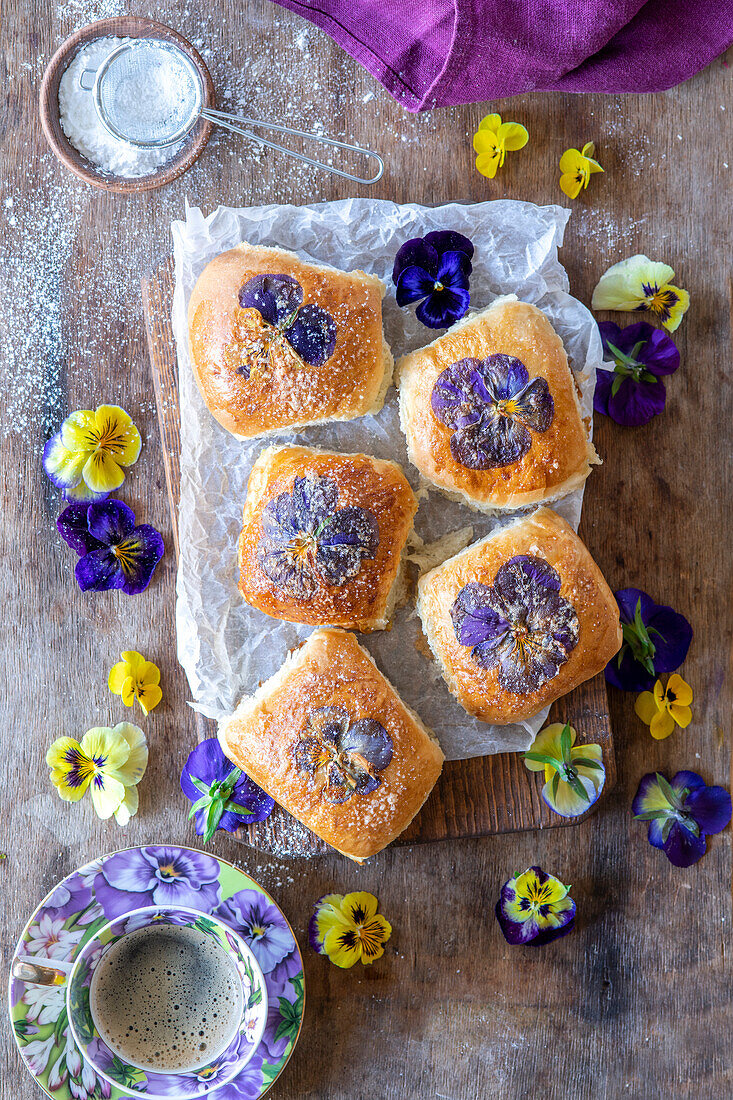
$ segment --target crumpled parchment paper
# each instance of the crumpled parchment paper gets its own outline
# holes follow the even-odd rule
[[[195,709],[214,719],[231,712],[242,697],[279,669],[289,649],[305,638],[313,628],[280,622],[247,605],[237,590],[237,545],[249,471],[261,449],[273,442],[292,442],[347,452],[362,451],[401,462],[414,488],[421,486],[418,473],[408,462],[399,423],[396,390],[392,388],[380,415],[283,434],[275,439],[237,441],[207,411],[193,377],[188,350],[186,313],[189,296],[199,274],[212,257],[242,241],[280,246],[308,259],[347,270],[360,269],[379,275],[389,287],[384,303],[385,332],[396,358],[431,341],[437,334],[418,323],[411,308],[397,308],[390,277],[395,254],[405,240],[438,229],[458,230],[475,242],[470,307],[481,310],[499,295],[512,294],[543,309],[563,339],[582,392],[583,414],[591,418],[596,369],[602,359],[601,340],[589,311],[568,293],[568,278],[556,255],[570,212],[560,207],[505,200],[468,205],[452,204],[431,208],[361,198],[301,207],[274,205],[245,209],[220,208],[207,217],[187,205],[185,221],[173,222],[176,279],[173,318],[178,350],[181,416],[180,560],[177,583],[177,653],[188,677]],[[418,650],[419,622],[411,605],[399,610],[392,630],[359,638],[400,693],[437,735],[448,759],[527,749],[545,719],[546,711],[525,723],[495,727],[469,717],[449,693],[435,665]],[[416,533],[427,543],[449,532],[470,526],[475,540],[508,521],[484,516],[431,491],[423,496],[416,519]],[[582,491],[553,506],[576,528],[580,517]]]

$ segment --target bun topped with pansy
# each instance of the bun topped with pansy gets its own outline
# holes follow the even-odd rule
[[[495,304],[459,323],[433,343],[403,358],[398,365],[401,419],[410,459],[432,485],[469,506],[488,512],[509,511],[557,499],[581,486],[598,459],[582,418],[576,385],[561,340],[544,314],[533,305],[501,298]]]
[[[357,271],[348,273],[303,262],[296,255],[278,248],[254,247],[244,243],[216,257],[203,270],[193,290],[189,305],[189,343],[194,374],[205,402],[214,417],[237,438],[249,438],[288,428],[349,419],[380,410],[391,378],[393,359],[383,336],[381,303],[385,288],[379,278]]]
[[[621,647],[622,636],[617,603],[595,562],[572,528],[551,509],[542,508],[477,542],[424,575],[419,581],[417,607],[428,642],[452,693],[468,712],[487,722],[506,724],[529,718],[600,671]]]

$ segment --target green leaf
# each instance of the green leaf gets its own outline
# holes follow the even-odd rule
[[[677,795],[665,777],[660,773],[656,773],[656,779],[662,793],[669,803],[670,807],[677,809],[681,809]]]
[[[552,793],[553,799],[556,799],[558,794],[560,778],[559,772],[556,772],[553,778],[552,783]]]
[[[578,777],[573,775],[568,777],[566,781],[580,798],[581,798],[586,802],[590,804],[590,796]]]
[[[571,755],[572,741],[570,727],[568,723],[566,723],[561,732],[560,738],[562,755],[564,763],[568,766],[571,762]]]
[[[555,768],[559,768],[562,762],[556,758],[545,754],[535,753],[528,751],[523,754],[523,759],[544,764]]]
[[[580,766],[588,768],[602,770],[605,766],[600,762],[593,759],[581,757],[573,757],[572,764],[575,766]]]
[[[670,817],[671,819],[673,816],[669,810],[660,809],[660,810],[645,811],[641,813],[633,815],[634,820],[645,821],[661,819]]]
[[[227,801],[224,805],[223,809],[243,816],[253,816],[255,812],[242,805],[231,801]]]

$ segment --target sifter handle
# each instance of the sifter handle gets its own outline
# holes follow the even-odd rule
[[[283,152],[292,157],[306,163],[355,182],[370,185],[376,183],[384,173],[384,161],[376,152],[354,145],[323,136],[268,122],[230,114],[209,108],[203,108],[199,115],[203,118],[230,131],[252,139],[272,149]],[[246,126],[267,129],[280,133],[301,137],[336,148],[356,153],[377,162],[376,174],[370,178],[355,175],[289,149],[285,146],[266,139],[244,128]]]

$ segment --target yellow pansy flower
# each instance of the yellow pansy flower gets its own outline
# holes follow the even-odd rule
[[[575,148],[570,148],[563,153],[559,163],[561,173],[560,184],[561,189],[569,198],[573,199],[577,197],[581,189],[587,188],[591,174],[605,171],[594,158],[595,152],[594,142],[589,142],[583,145],[582,152]]]
[[[609,310],[650,312],[657,316],[665,329],[671,332],[676,330],[689,306],[689,296],[688,292],[671,284],[670,280],[674,277],[674,271],[669,265],[651,260],[644,255],[640,254],[615,264],[606,271],[599,281],[593,293],[591,305],[594,310]]]
[[[526,127],[512,122],[502,123],[500,114],[489,114],[482,119],[473,138],[473,145],[476,152],[476,168],[485,177],[494,178],[499,168],[503,165],[506,152],[519,150],[527,144],[529,136]]]
[[[120,695],[124,704],[128,707],[132,707],[134,699],[137,699],[146,717],[162,700],[162,692],[159,686],[160,672],[157,666],[135,651],[126,651],[121,654],[122,660],[113,666],[109,673],[108,682],[109,689],[113,694]]]
[[[384,954],[384,946],[391,934],[392,928],[385,918],[377,913],[378,899],[368,892],[354,892],[346,895],[330,894],[323,897],[316,903],[315,910],[309,926],[309,937],[311,945],[318,953],[327,955],[334,964],[342,968],[349,968],[359,961],[368,966]]]
[[[659,679],[655,683],[653,692],[645,691],[638,696],[635,702],[635,712],[645,724],[649,725],[652,737],[659,740],[667,737],[675,730],[675,725],[685,729],[690,723],[692,716],[690,704],[693,698],[692,688],[677,673],[670,675],[665,689]]]
[[[55,485],[63,490],[66,499],[76,501],[94,501],[102,499],[121,486],[126,476],[122,467],[133,465],[139,456],[142,441],[138,430],[125,410],[115,405],[101,405],[95,410],[80,410],[69,415],[64,421],[58,433],[49,440],[44,448],[43,463],[46,474]]]
[[[107,819],[114,814],[118,823],[124,826],[137,811],[138,805],[137,785],[143,776],[147,766],[148,752],[145,736],[140,728],[129,723],[120,723],[115,728],[101,727],[88,730],[80,742],[68,736],[56,739],[46,753],[46,762],[51,770],[50,777],[60,796],[64,801],[77,802],[90,789],[95,811],[100,818]]]

